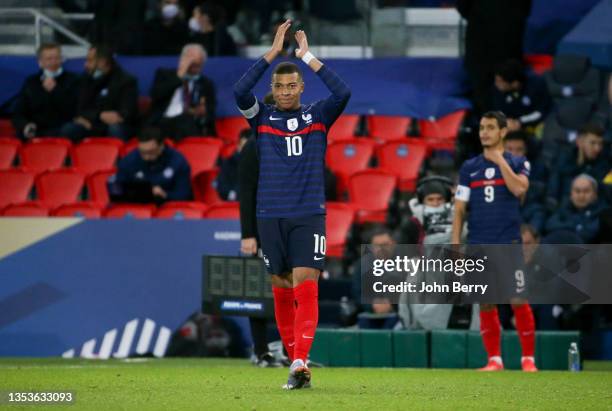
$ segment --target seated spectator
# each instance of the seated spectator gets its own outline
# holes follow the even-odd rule
[[[190,35],[190,41],[202,45],[209,56],[235,56],[237,53],[237,49],[233,39],[228,32],[226,27],[221,21],[221,14],[217,5],[206,3],[196,6],[193,10],[193,15],[189,21]]]
[[[533,132],[536,126],[541,123],[548,111],[550,103],[545,85],[539,78],[526,76],[523,65],[515,60],[508,60],[500,65],[495,72],[495,85],[493,89],[492,104],[491,109],[504,112],[508,118],[508,131],[523,129]]]
[[[63,125],[71,121],[76,112],[78,85],[78,76],[71,72],[64,70],[62,66],[62,58],[60,45],[48,43],[40,46],[37,52],[38,62],[41,71],[26,78],[15,104],[13,116],[13,124],[20,138],[27,139],[39,136],[58,136]]]
[[[88,49],[85,59],[84,64],[84,70],[83,77],[87,79],[87,76],[92,76],[96,68],[96,52],[97,46],[93,45]]]
[[[431,176],[420,180],[417,186],[417,197],[413,198],[409,201],[409,205],[413,218],[402,226],[402,243],[421,243],[421,239],[424,244],[450,244],[453,214],[454,209],[451,200],[452,195],[451,193],[452,181],[443,177],[437,176]]]
[[[111,51],[105,47],[98,47],[95,52],[95,69],[92,75],[86,75],[80,85],[77,116],[72,123],[66,124],[62,129],[62,134],[76,142],[88,136],[114,136],[126,140],[131,137],[132,130],[137,114],[137,105],[138,93],[137,80],[121,68],[115,60]]]
[[[547,173],[546,169],[542,163],[536,160],[532,163],[529,178],[530,182],[529,187],[521,206],[521,217],[523,222],[532,226],[539,234],[543,230],[546,219],[546,214],[545,199],[547,187]],[[526,157],[529,155],[527,147],[527,134],[520,130],[508,133],[504,139],[504,150],[515,156],[522,156]]]
[[[117,174],[109,179],[109,192],[113,201],[140,202],[153,202],[160,204],[166,201],[188,201],[192,199],[190,172],[190,167],[184,156],[176,150],[165,145],[160,129],[150,127],[144,129],[138,139],[138,149],[131,152],[119,162]]]
[[[238,146],[236,152],[229,158],[220,160],[220,170],[216,182],[216,188],[219,195],[223,200],[230,201],[237,201],[239,193],[239,173],[238,169],[240,160],[240,156],[243,148],[251,136],[251,129],[245,129],[240,132]]]
[[[353,275],[352,299],[362,312],[359,316],[359,326],[362,328],[393,328],[398,321],[395,306],[391,304],[389,300],[380,298],[373,301],[372,304],[363,304],[361,300],[362,284],[362,263],[365,267],[369,262],[364,263],[359,259],[354,263],[352,271]],[[390,259],[394,257],[396,253],[396,242],[392,236],[391,231],[384,227],[374,227],[370,233],[370,238],[369,243],[376,258],[383,259]]]
[[[573,231],[586,243],[591,243],[597,236],[599,232],[599,214],[604,208],[603,204],[598,200],[598,183],[593,177],[587,174],[581,174],[574,178],[571,186],[570,201],[561,206],[562,207],[547,220],[545,230],[548,234],[559,230],[564,231],[566,230]]]
[[[606,175],[610,169],[610,163],[605,153],[604,148],[603,130],[597,125],[592,124],[584,127],[580,132],[576,141],[576,146],[568,150],[562,151],[554,168],[551,173],[549,182],[547,195],[549,204],[553,206],[560,203],[562,199],[568,196],[572,179],[576,176],[583,173],[590,175],[598,182],[602,182]]]
[[[185,17],[185,13],[179,1],[180,0],[159,0],[159,7],[160,14],[146,23],[145,24],[145,38],[143,47],[145,55],[177,55],[185,44],[188,42],[189,31]]]
[[[201,73],[207,56],[205,51],[199,44],[188,44],[183,48],[177,70],[160,68],[156,71],[151,91],[152,106],[149,124],[160,127],[165,136],[178,140],[188,136],[215,135],[215,115],[216,103],[215,90],[212,81]]]

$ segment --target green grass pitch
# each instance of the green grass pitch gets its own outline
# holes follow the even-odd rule
[[[249,364],[247,360],[211,359],[151,359],[135,361],[111,360],[107,361],[50,359],[5,359],[0,359],[0,392],[15,391],[54,391],[68,390],[75,393],[76,402],[72,405],[0,405],[0,409],[137,410],[328,410],[345,409],[349,410],[468,409],[551,409],[612,409],[612,363],[588,363],[584,372],[576,373],[554,371],[526,374],[519,371],[507,371],[495,373],[479,373],[473,370],[352,368],[331,368],[313,369],[313,389],[285,392],[280,387],[286,381],[287,369],[259,369]]]

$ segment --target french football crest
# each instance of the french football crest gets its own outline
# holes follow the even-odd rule
[[[495,175],[495,169],[493,168],[487,168],[485,171],[485,177],[488,179],[492,179]]]
[[[298,127],[298,122],[297,118],[292,118],[287,120],[287,128],[291,131],[295,131]]]

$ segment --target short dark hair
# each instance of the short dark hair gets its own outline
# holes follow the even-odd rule
[[[526,80],[526,77],[523,64],[517,60],[513,59],[510,59],[498,65],[495,71],[495,74],[500,76],[503,80],[509,83],[516,81],[524,84]]]
[[[277,65],[274,69],[273,74],[287,74],[298,73],[299,78],[302,79],[303,77],[302,72],[299,67],[295,64],[291,62],[282,62]]]
[[[482,118],[492,119],[496,120],[500,129],[508,127],[507,126],[507,120],[506,116],[503,112],[499,111],[488,111],[482,115]]]
[[[579,135],[583,135],[592,134],[603,138],[604,133],[604,129],[598,124],[594,123],[586,123],[579,131]]]
[[[534,238],[535,239],[539,239],[540,237],[539,233],[538,232],[535,228],[535,227],[529,224],[521,224],[520,229],[521,234],[525,232],[527,232],[531,234]]]
[[[106,45],[98,45],[96,48],[96,60],[103,60],[107,61],[110,65],[115,65],[114,51],[110,46]]]
[[[508,132],[504,138],[504,141],[522,141],[527,147],[528,141],[527,133],[522,130],[514,130],[516,131],[512,131]]]
[[[369,243],[371,243],[374,237],[383,235],[387,235],[393,239],[393,234],[391,230],[387,227],[386,226],[381,224],[377,224],[370,228],[367,232],[366,238],[367,238]]]
[[[160,129],[156,127],[146,127],[141,130],[140,136],[139,134],[138,138],[138,142],[142,142],[155,141],[159,144],[163,144],[164,138]]]
[[[55,43],[42,43],[38,48],[36,52],[38,59],[41,56],[42,52],[46,50],[57,49],[61,51],[61,46]]]

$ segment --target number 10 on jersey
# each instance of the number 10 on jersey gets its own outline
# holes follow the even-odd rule
[[[297,135],[298,136],[289,136],[285,137],[285,138],[287,145],[287,149],[288,155],[289,157],[294,156],[298,156],[302,154],[302,140],[301,136]]]

